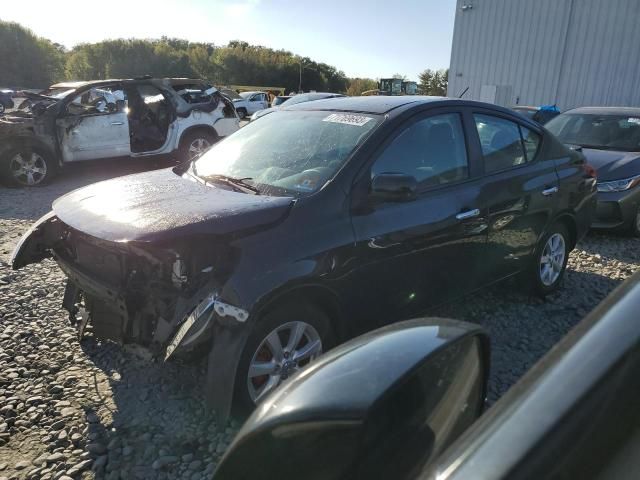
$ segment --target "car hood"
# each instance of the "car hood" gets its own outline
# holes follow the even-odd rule
[[[144,242],[164,242],[181,236],[239,234],[250,229],[267,228],[285,217],[294,202],[293,197],[275,197],[241,193],[200,183],[188,176],[179,176],[171,168],[156,171],[131,175],[101,182],[75,190],[57,199],[53,204],[53,211],[60,220],[75,229],[100,239],[119,242],[135,241]]]
[[[629,152],[592,149],[584,148],[582,151],[588,162],[596,169],[598,181],[608,181],[628,178],[640,174],[640,152]]]
[[[263,116],[276,111],[280,109],[279,108],[278,106],[274,107],[270,107],[265,109],[259,110],[255,113],[255,117],[258,118],[259,118]]]

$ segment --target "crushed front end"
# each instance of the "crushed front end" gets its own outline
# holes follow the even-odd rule
[[[95,338],[114,340],[121,343],[134,343],[148,348],[159,357],[167,359],[176,351],[190,351],[209,344],[213,317],[231,316],[243,323],[249,315],[246,311],[222,301],[217,293],[231,271],[234,260],[233,252],[226,250],[213,248],[210,242],[180,242],[171,246],[134,242],[118,242],[103,240],[86,234],[66,225],[52,211],[39,220],[24,236],[14,251],[12,265],[14,269],[48,258],[53,258],[68,277],[62,306],[69,312],[69,319],[83,336],[86,327],[90,325]]]

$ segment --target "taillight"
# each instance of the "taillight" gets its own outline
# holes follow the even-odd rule
[[[585,162],[583,165],[583,169],[585,173],[586,176],[595,179],[597,179],[597,173],[594,167],[589,164]]]

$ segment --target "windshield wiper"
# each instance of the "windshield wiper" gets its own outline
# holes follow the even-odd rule
[[[225,175],[219,174],[212,175],[208,175],[207,178],[214,180],[218,180],[231,185],[237,187],[250,191],[257,195],[260,195],[260,190],[256,187],[250,184],[246,183],[247,180],[252,180],[252,177],[237,178]]]

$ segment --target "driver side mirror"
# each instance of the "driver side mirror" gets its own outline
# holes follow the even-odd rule
[[[377,478],[409,478],[437,456],[472,424],[483,411],[489,370],[489,338],[480,326],[451,320],[426,318],[396,323],[356,338],[330,351],[296,374],[261,403],[243,426],[220,463],[213,479],[299,478],[325,480]]]
[[[371,180],[371,195],[375,198],[387,201],[407,201],[415,198],[417,190],[417,179],[410,175],[399,173],[389,173],[385,172],[377,175]]]

